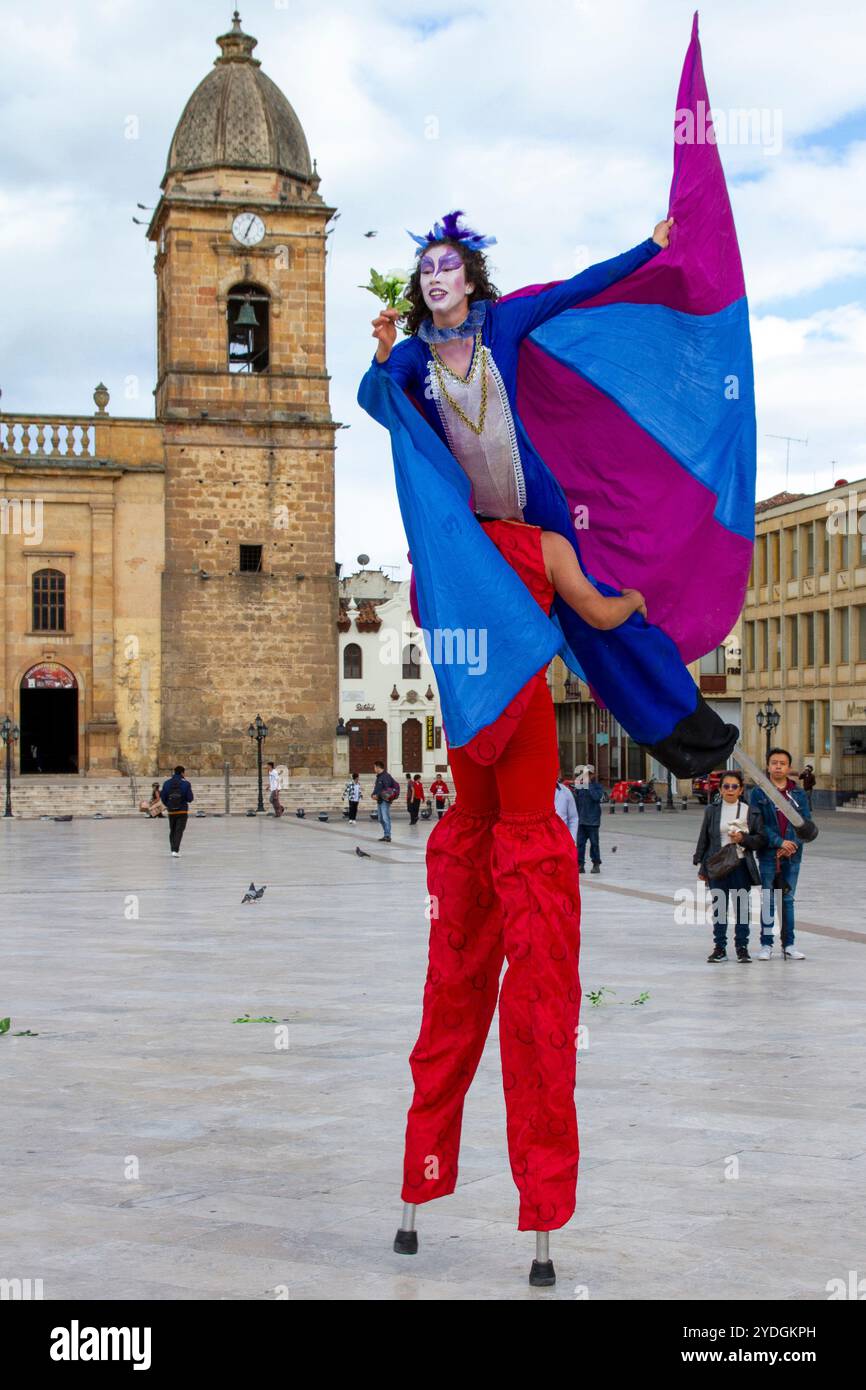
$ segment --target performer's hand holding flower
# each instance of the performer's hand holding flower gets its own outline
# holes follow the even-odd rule
[[[652,240],[662,248],[667,248],[669,244],[669,234],[674,222],[673,216],[658,223],[655,227],[652,236]]]
[[[385,309],[372,321],[373,329],[372,335],[379,343],[376,354],[377,360],[381,363],[386,362],[394,346],[397,334],[396,324],[400,314],[397,309]]]

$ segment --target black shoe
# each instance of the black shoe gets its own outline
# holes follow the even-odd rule
[[[586,872],[585,867],[586,866],[578,864],[578,873],[581,874]]]
[[[594,874],[600,873],[600,864],[593,864],[591,869],[591,873]]]
[[[738,962],[747,963],[751,963],[752,958],[751,958],[748,947],[737,946],[736,949],[736,953]]]
[[[727,960],[727,956],[726,949],[717,945],[711,954],[707,958],[708,963],[717,963]]]
[[[379,842],[391,842],[391,836],[383,836],[379,838]]]

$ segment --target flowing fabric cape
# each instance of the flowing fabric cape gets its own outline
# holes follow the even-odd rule
[[[730,633],[742,608],[754,535],[755,420],[748,310],[739,251],[704,80],[696,14],[678,91],[669,215],[675,219],[668,248],[610,287],[555,316],[527,336],[520,348],[514,416],[523,462],[533,461],[524,515],[527,522],[567,535],[591,581],[606,595],[634,586],[646,596],[650,623],[637,614],[611,632],[592,629],[559,597],[548,618],[478,525],[469,506],[470,480],[409,397],[384,371],[368,371],[358,401],[390,430],[398,496],[417,584],[417,616],[439,688],[448,744],[464,746],[499,717],[538,669],[558,653],[631,736],[680,777],[692,776],[724,764],[739,734],[705,703],[684,664],[718,647]],[[550,285],[532,285],[498,301],[536,294]]]

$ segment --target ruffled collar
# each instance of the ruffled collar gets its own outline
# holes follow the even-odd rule
[[[431,316],[424,319],[419,326],[417,333],[422,340],[428,343],[441,343],[473,335],[483,329],[489,300],[483,299],[472,304],[465,319],[455,327],[442,328],[435,325]]]

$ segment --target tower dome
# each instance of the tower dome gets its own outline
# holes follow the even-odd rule
[[[242,31],[238,10],[234,11],[231,31],[216,39],[222,53],[214,62],[214,69],[201,81],[186,104],[171,142],[163,184],[170,175],[222,167],[275,170],[306,181],[318,182],[312,168],[306,138],[298,117],[282,91],[261,70],[260,62],[251,55],[258,41]]]

